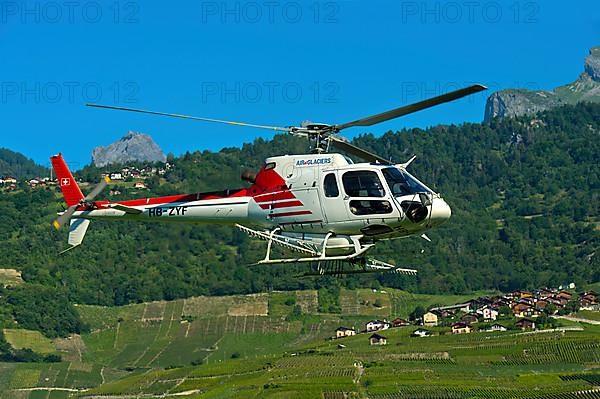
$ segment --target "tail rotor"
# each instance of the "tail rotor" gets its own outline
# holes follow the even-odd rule
[[[52,224],[55,229],[60,229],[61,227],[72,219],[73,215],[79,207],[87,205],[91,207],[95,207],[93,201],[105,188],[110,181],[110,177],[106,176],[101,181],[88,195],[83,198],[78,202],[68,207],[66,211],[59,216]]]

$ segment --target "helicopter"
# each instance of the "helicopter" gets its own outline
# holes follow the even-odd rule
[[[451,209],[444,199],[406,170],[416,156],[403,163],[397,163],[352,144],[339,135],[340,131],[353,127],[370,126],[464,97],[487,89],[484,85],[477,84],[343,124],[304,123],[300,126],[278,127],[99,104],[85,104],[90,107],[132,112],[271,130],[307,138],[313,149],[308,154],[269,156],[257,173],[244,171],[241,177],[250,187],[211,192],[184,194],[121,201],[95,200],[111,181],[107,176],[85,197],[60,153],[50,158],[67,207],[52,224],[57,229],[69,223],[68,246],[64,253],[82,244],[91,220],[119,220],[225,224],[233,226],[251,237],[267,241],[266,254],[256,265],[304,264],[309,266],[304,275],[340,275],[358,273],[389,272],[412,275],[417,273],[417,269],[401,267],[369,257],[367,253],[380,241],[419,235],[430,242],[425,232],[447,221],[451,215]],[[332,147],[361,159],[362,163],[354,163],[349,156],[330,151]],[[273,256],[274,245],[280,247],[286,256]]]

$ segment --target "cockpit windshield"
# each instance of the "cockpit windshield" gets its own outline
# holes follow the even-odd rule
[[[432,193],[433,191],[407,172],[394,167],[382,169],[382,172],[386,180],[393,195],[398,196],[410,195],[422,192]]]

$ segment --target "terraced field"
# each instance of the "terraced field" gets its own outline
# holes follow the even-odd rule
[[[433,328],[435,336],[423,338],[409,337],[415,327],[402,327],[381,332],[388,338],[387,346],[369,346],[367,333],[335,341],[330,339],[336,327],[343,325],[362,329],[366,320],[375,317],[405,316],[416,303],[453,303],[465,298],[427,296],[421,297],[395,290],[377,291],[367,290],[341,291],[342,314],[315,314],[318,302],[315,291],[280,293],[242,297],[198,298],[168,302],[157,302],[114,308],[78,306],[79,312],[92,329],[92,333],[51,341],[26,330],[9,331],[8,338],[23,347],[37,347],[40,352],[61,354],[64,362],[48,364],[0,364],[0,398],[14,399],[113,398],[368,398],[600,398],[600,326],[583,324],[579,331],[479,333],[463,335],[439,335],[448,329]],[[289,316],[296,305],[310,313],[294,317]]]
[[[212,397],[231,398],[243,397],[304,398],[343,397],[396,398],[594,398],[600,391],[600,330],[591,327],[582,331],[560,331],[529,334],[514,332],[421,338],[410,338],[411,327],[385,331],[389,345],[380,347],[369,346],[366,334],[340,340],[315,342],[296,351],[244,360],[227,358],[221,362],[134,376],[80,395],[88,398],[97,395],[154,395],[159,382],[169,388],[160,392],[192,398]],[[527,356],[527,361],[514,361],[513,356]],[[345,347],[338,349],[338,343],[343,343]]]

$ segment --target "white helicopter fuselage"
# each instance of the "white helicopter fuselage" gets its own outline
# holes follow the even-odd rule
[[[98,201],[91,207],[83,206],[74,213],[72,223],[77,227],[77,219],[115,219],[141,221],[236,224],[272,231],[276,229],[280,235],[319,244],[327,237],[332,252],[351,251],[356,241],[366,242],[404,237],[423,232],[447,220],[450,216],[450,208],[442,198],[406,172],[404,165],[383,165],[376,163],[355,164],[341,154],[319,154],[287,155],[268,158],[249,188],[212,193],[202,193],[138,199],[118,202]],[[58,177],[63,192],[71,183],[68,177]]]

